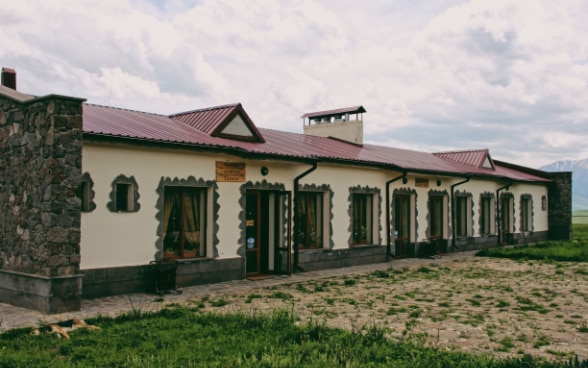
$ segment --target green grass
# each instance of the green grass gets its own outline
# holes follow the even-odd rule
[[[277,310],[268,315],[222,314],[204,313],[177,306],[152,313],[131,313],[114,318],[101,317],[87,321],[101,327],[100,331],[78,330],[71,333],[71,340],[58,339],[52,335],[31,336],[28,329],[16,329],[0,334],[0,367],[87,367],[91,366],[112,367],[339,367],[548,367],[561,366],[528,355],[501,359],[486,355],[470,355],[462,352],[424,347],[422,336],[405,335],[395,340],[387,338],[387,329],[371,326],[363,326],[354,332],[328,327],[318,321],[298,325],[296,316],[284,310]],[[502,345],[509,348],[503,340]]]
[[[570,241],[549,241],[514,247],[504,248],[497,248],[485,249],[475,254],[479,256],[525,260],[561,261],[566,262],[588,262],[588,224],[575,224],[573,227],[574,240]]]

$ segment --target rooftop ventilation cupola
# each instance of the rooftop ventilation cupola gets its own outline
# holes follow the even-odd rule
[[[356,106],[354,107],[342,108],[338,109],[309,113],[302,115],[304,127],[304,134],[323,137],[330,137],[350,142],[359,145],[363,144],[363,115],[366,111],[363,106]]]

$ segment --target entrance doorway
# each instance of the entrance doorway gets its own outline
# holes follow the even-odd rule
[[[410,205],[410,195],[395,195],[394,202],[394,226],[395,234],[396,258],[404,258],[410,256],[411,238],[410,234],[411,228]]]
[[[246,232],[245,242],[246,252],[246,277],[261,275],[278,274],[291,274],[291,268],[291,214],[291,201],[290,192],[259,190],[246,190],[246,212],[245,226]]]
[[[502,244],[507,245],[514,244],[514,212],[513,208],[514,204],[514,200],[512,196],[508,193],[502,195],[501,202],[501,221],[502,229],[501,227],[502,237]]]

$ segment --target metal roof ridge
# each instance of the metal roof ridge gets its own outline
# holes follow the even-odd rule
[[[208,107],[181,112],[168,115],[167,116],[171,118],[179,116],[184,115],[202,112],[220,109],[232,108],[241,105],[241,102],[236,102],[238,103],[234,103]]]
[[[143,111],[131,109],[112,106],[103,105],[92,103],[90,103],[84,102],[83,105],[93,106],[101,108],[112,109],[124,111],[131,112],[148,115],[152,115],[162,117],[169,117],[169,116],[165,114],[161,114]]]
[[[450,151],[434,152],[433,154],[437,155],[448,154],[460,153],[473,152],[489,152],[489,149],[487,148],[481,148],[479,149],[474,149],[456,150]]]

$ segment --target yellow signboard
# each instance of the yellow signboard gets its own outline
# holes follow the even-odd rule
[[[246,172],[245,163],[235,162],[230,162],[216,161],[216,182],[244,182],[245,180]]]

